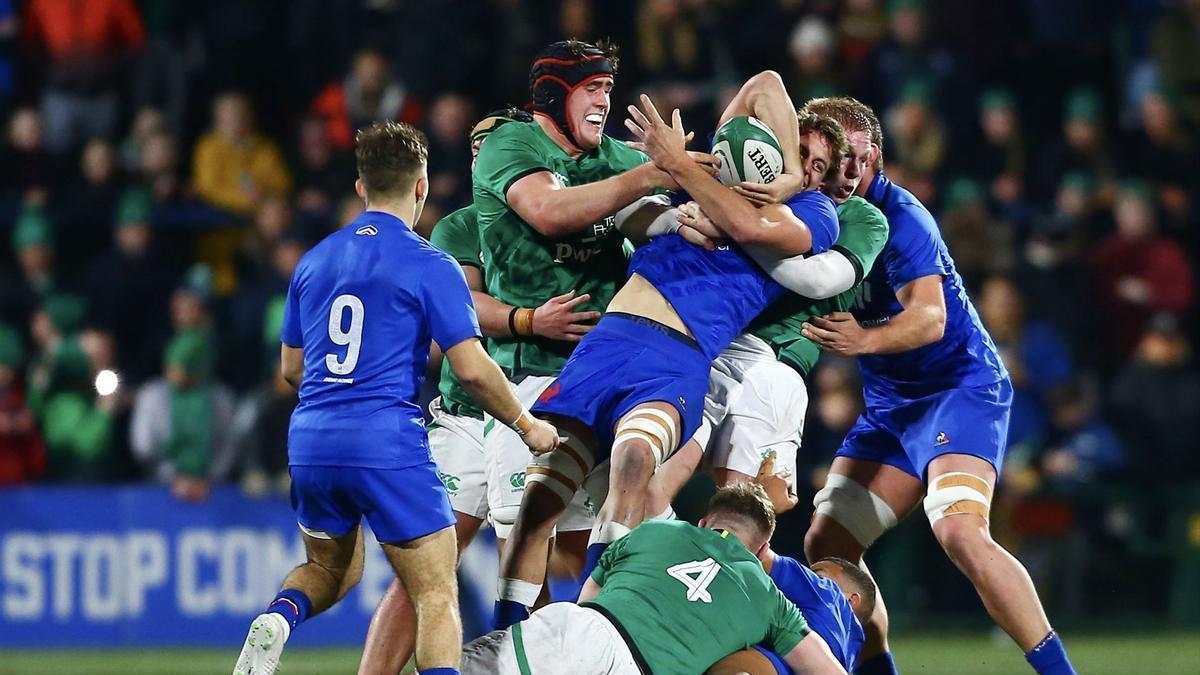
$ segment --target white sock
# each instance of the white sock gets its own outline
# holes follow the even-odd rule
[[[588,545],[598,544],[609,544],[623,537],[631,531],[631,529],[618,522],[612,521],[597,521],[593,527],[589,538]]]
[[[677,515],[671,504],[667,504],[665,510],[649,518],[652,520],[678,520]]]
[[[536,602],[542,590],[542,584],[535,584],[516,579],[500,578],[498,582],[498,599],[516,602],[526,607],[532,607]]]

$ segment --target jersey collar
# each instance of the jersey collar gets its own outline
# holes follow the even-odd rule
[[[891,181],[886,177],[881,169],[873,178],[866,192],[866,199],[873,204],[878,205],[883,202],[885,192],[886,192]]]

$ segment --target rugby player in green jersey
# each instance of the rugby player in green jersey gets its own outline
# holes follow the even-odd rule
[[[763,643],[778,654],[798,673],[845,673],[820,635],[811,631],[799,609],[783,595],[765,571],[758,555],[765,553],[775,525],[774,508],[758,486],[739,484],[719,489],[699,527],[683,522],[647,521],[607,548],[584,587],[578,603],[554,603],[532,614],[529,619],[470,642],[464,648],[463,675],[547,675],[588,673],[622,675],[696,675],[732,653]]]
[[[530,406],[545,391],[571,354],[574,343],[532,335],[532,308],[572,291],[589,297],[578,309],[597,312],[608,305],[626,277],[627,255],[617,213],[638,221],[638,200],[647,198],[646,208],[661,212],[663,199],[648,196],[677,186],[668,174],[649,162],[645,155],[604,134],[616,66],[614,51],[572,40],[550,44],[535,57],[529,77],[535,121],[528,124],[506,124],[495,131],[481,149],[472,180],[481,251],[485,258],[484,284],[491,296],[513,308],[508,317],[512,334],[491,339],[490,352],[516,385],[518,398]],[[497,424],[485,435],[484,444],[489,463],[488,510],[498,537],[508,539],[520,505],[530,454],[515,432]],[[578,574],[593,519],[581,491],[557,526],[559,544],[579,550],[571,571]],[[532,607],[540,592],[541,583],[501,580],[499,597]],[[691,153],[692,158],[710,168],[719,161],[704,153]]]
[[[704,427],[656,473],[649,513],[662,518],[672,517],[670,501],[704,459],[718,485],[758,479],[766,488],[779,512],[787,510],[797,504],[795,468],[808,402],[805,380],[820,354],[820,348],[800,332],[810,318],[848,310],[888,238],[888,222],[880,210],[854,194],[870,158],[870,143],[852,144],[837,176],[823,183],[821,189],[837,201],[840,235],[831,250],[811,257],[782,260],[762,254],[755,258],[778,281],[794,291],[767,309],[713,364]],[[763,205],[788,199],[787,185],[744,183],[734,188],[753,202]],[[707,219],[694,203],[681,206],[681,221],[718,237]],[[761,85],[749,87],[747,99],[760,101],[778,95],[776,87]],[[760,469],[770,459],[771,471],[763,475]],[[749,107],[740,114],[753,114]]]

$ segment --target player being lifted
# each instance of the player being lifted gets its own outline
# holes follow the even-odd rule
[[[508,582],[532,583],[544,575],[546,545],[559,514],[587,476],[611,447],[610,488],[589,539],[587,569],[594,565],[604,548],[643,520],[647,485],[656,467],[698,429],[711,360],[768,304],[784,293],[784,288],[767,277],[737,245],[708,248],[691,245],[678,235],[661,236],[636,252],[630,266],[630,279],[606,309],[608,313],[580,344],[560,376],[534,404],[539,413],[562,424],[569,441],[556,451],[535,459],[510,546],[502,557],[501,577]],[[757,244],[786,256],[827,249],[838,234],[833,201],[815,190],[798,193],[788,204],[759,209],[712,179],[684,151],[687,138],[677,111],[670,126],[661,119],[648,97],[642,97],[645,114],[630,105],[630,127],[656,164],[673,176],[739,244]],[[839,127],[829,118],[806,117],[798,122],[786,96],[783,105],[762,120],[779,131],[786,169],[814,188],[839,163],[846,143]],[[497,605],[496,625],[501,628],[525,617],[529,605],[503,601]]]
[[[806,109],[834,117],[846,128],[856,155],[868,149],[872,158],[857,192],[879,207],[889,220],[890,236],[877,265],[868,276],[853,314],[842,312],[815,318],[803,330],[822,349],[846,356],[858,356],[863,376],[866,410],[848,434],[834,460],[826,485],[815,497],[816,516],[806,538],[806,555],[812,560],[834,555],[858,562],[874,540],[921,503],[942,549],[974,585],[990,615],[1018,644],[1037,673],[1060,675],[1074,672],[1061,641],[1048,622],[1030,578],[1023,565],[990,537],[988,517],[996,478],[1003,459],[1012,394],[1008,373],[967,295],[934,219],[917,198],[882,174],[882,128],[870,108],[849,97],[813,100]],[[887,613],[881,602],[870,624],[860,674],[896,673],[887,644]]]
[[[508,629],[483,636],[464,647],[463,672],[469,675],[575,675],[579,673],[634,675],[641,673],[696,675],[733,652],[764,642],[797,671],[816,674],[845,673],[818,632],[812,631],[804,616],[774,585],[756,555],[764,554],[775,525],[774,511],[760,486],[742,484],[719,489],[699,527],[680,521],[647,521],[607,549],[581,591],[580,604],[562,602],[549,605]],[[838,599],[826,595],[818,603],[841,601],[834,612],[850,605],[838,590]]]
[[[332,606],[360,581],[364,557],[360,521],[365,516],[416,609],[416,650],[419,673],[456,674],[462,650],[456,586],[454,521],[444,487],[431,460],[421,412],[416,402],[432,340],[441,346],[461,383],[484,410],[519,429],[531,449],[545,453],[559,442],[553,426],[529,416],[479,342],[479,330],[469,290],[458,264],[412,231],[428,194],[427,147],[423,134],[407,125],[389,122],[360,131],[356,139],[357,191],[367,210],[347,227],[327,237],[304,256],[291,279],[282,327],[281,370],[288,382],[299,388],[300,401],[291,418],[288,443],[292,498],[308,559],[289,574],[275,600],[253,622],[233,673],[267,675],[275,671],[285,642],[296,625]]]
[[[705,427],[659,470],[654,477],[650,513],[670,517],[670,501],[691,476],[707,449],[707,461],[718,484],[753,480],[769,457],[774,457],[771,470],[761,479],[779,512],[789,509],[796,503],[796,458],[801,441],[808,400],[805,379],[819,357],[819,348],[800,333],[806,320],[849,308],[863,280],[887,240],[887,221],[878,209],[854,193],[866,168],[869,153],[851,151],[836,175],[822,183],[821,189],[836,201],[841,234],[830,250],[817,255],[780,260],[769,252],[751,250],[752,255],[772,277],[793,292],[772,305],[714,361],[706,407]],[[735,115],[760,115],[769,102],[787,96],[780,77],[769,70],[750,79],[727,109],[720,123]],[[787,184],[742,183],[736,190],[760,206],[790,198]],[[694,202],[681,206],[681,221],[716,237],[707,218]],[[776,472],[782,480],[766,478]]]
[[[448,360],[443,360],[439,386],[441,396],[429,404],[432,420],[428,427],[429,445],[440,476],[447,489],[456,520],[455,527],[459,556],[471,542],[487,517],[487,483],[488,465],[483,448],[485,420],[483,412],[462,386]],[[448,215],[438,222],[432,233],[431,242],[455,259],[462,268],[475,304],[481,329],[485,337],[513,336],[507,319],[513,308],[487,295],[483,281],[483,262],[479,242],[476,208],[470,205]],[[413,607],[399,580],[393,580],[375,612],[366,639],[359,671],[363,673],[397,673],[412,655],[415,623]],[[575,312],[575,308],[590,297],[568,294],[550,299],[532,311],[531,328],[534,334],[548,339],[577,341],[599,316],[599,312]],[[469,138],[473,167],[484,140],[496,129],[509,122],[528,123],[533,120],[530,114],[515,108],[490,112],[472,128]]]
[[[639,152],[604,134],[617,62],[613,50],[575,41],[553,42],[537,54],[529,71],[534,123],[505,125],[493,132],[480,151],[473,176],[474,196],[484,268],[484,286],[495,299],[512,307],[506,319],[510,332],[492,339],[491,352],[515,384],[519,400],[531,405],[561,370],[575,343],[532,335],[533,308],[572,291],[588,297],[577,309],[593,312],[606,306],[624,281],[627,263],[623,234],[617,229],[615,213],[623,209],[639,210],[638,199],[677,184]],[[500,425],[485,435],[484,444],[489,463],[488,508],[498,538],[508,540],[524,489],[529,452],[516,434]],[[575,574],[583,563],[582,554],[593,519],[582,493],[571,503],[556,540],[575,551]],[[544,577],[545,548],[539,576],[529,582],[500,580],[498,598],[531,607],[538,598]],[[709,155],[694,152],[692,158],[711,164],[717,160]]]

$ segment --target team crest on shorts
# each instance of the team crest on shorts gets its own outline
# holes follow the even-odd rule
[[[555,382],[545,390],[542,393],[538,398],[538,401],[543,404],[548,402],[556,396],[561,391],[561,383]]]
[[[682,410],[686,411],[686,402],[684,398],[682,397],[678,397],[677,401],[678,401],[679,405]]]
[[[944,432],[939,432],[935,440],[935,446],[942,446],[948,444],[950,440],[949,436]]]

